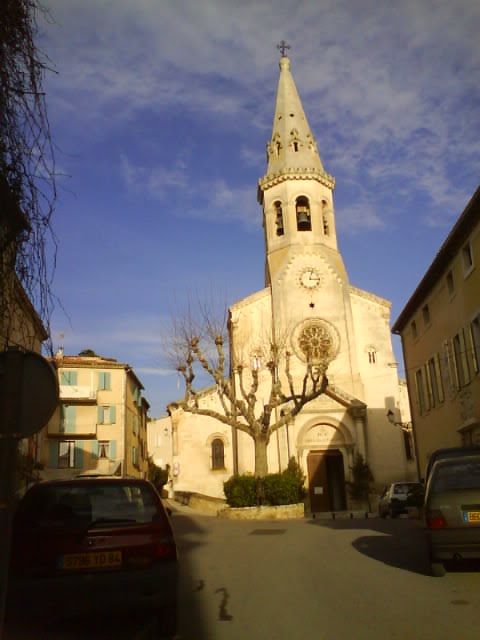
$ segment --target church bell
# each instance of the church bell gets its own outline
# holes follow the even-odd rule
[[[297,226],[299,230],[310,230],[311,226],[309,212],[305,209],[299,209],[297,212]]]

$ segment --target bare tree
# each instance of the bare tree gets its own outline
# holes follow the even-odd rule
[[[55,257],[47,261],[47,246],[50,241],[54,254],[56,242],[51,225],[51,220],[56,193],[54,174],[54,157],[47,114],[43,81],[45,73],[52,70],[52,65],[36,44],[39,16],[49,17],[39,0],[3,0],[0,15],[0,268],[2,284],[0,294],[2,334],[12,325],[11,317],[19,303],[14,292],[17,281],[26,293],[47,329],[53,303],[51,288]],[[9,335],[3,335],[4,343],[9,343]]]
[[[230,321],[215,322],[205,306],[200,305],[199,321],[194,320],[190,308],[182,319],[175,318],[173,323],[174,335],[171,352],[176,369],[182,376],[185,388],[183,398],[173,404],[185,412],[210,417],[247,434],[253,439],[255,451],[255,475],[262,478],[268,473],[267,448],[272,434],[295,418],[307,404],[325,392],[328,384],[326,372],[332,357],[330,345],[326,343],[320,358],[318,348],[314,361],[307,349],[305,362],[301,362],[287,347],[286,335],[266,334],[262,339],[262,352],[252,360],[244,353],[243,344],[236,344]],[[207,391],[215,393],[219,401],[218,408],[213,408],[205,402],[205,391],[196,387],[199,376],[202,381],[205,377],[205,373],[214,386]],[[297,375],[299,364],[301,368],[301,375]],[[291,370],[295,364],[295,375]]]

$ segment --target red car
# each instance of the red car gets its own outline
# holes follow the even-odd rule
[[[173,635],[176,631],[177,579],[177,549],[168,515],[156,490],[148,481],[139,479],[96,477],[43,482],[30,488],[21,501],[14,518],[8,593],[8,609],[10,614],[37,615],[49,620],[79,615],[111,612],[138,611],[144,608],[155,612],[163,635]]]

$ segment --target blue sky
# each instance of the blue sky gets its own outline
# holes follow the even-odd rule
[[[162,343],[174,311],[191,295],[216,295],[230,303],[264,287],[264,250],[261,209],[256,200],[256,183],[265,171],[265,146],[270,137],[278,78],[278,42],[284,38],[290,45],[291,68],[326,171],[337,178],[334,198],[339,244],[352,284],[392,300],[392,321],[397,317],[479,182],[480,148],[480,3],[476,0],[280,0],[274,3],[264,0],[45,0],[52,20],[41,22],[39,44],[58,70],[45,79],[50,123],[55,144],[59,194],[54,221],[59,244],[53,291],[59,299],[51,321],[54,348],[63,342],[67,355],[87,348],[130,364],[142,380],[153,417],[163,414],[166,403],[182,393],[177,376],[163,356]]]

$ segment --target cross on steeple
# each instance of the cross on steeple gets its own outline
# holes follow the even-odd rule
[[[286,50],[289,50],[291,47],[287,44],[285,40],[283,40],[277,45],[277,49],[281,52],[281,56],[285,58]]]

